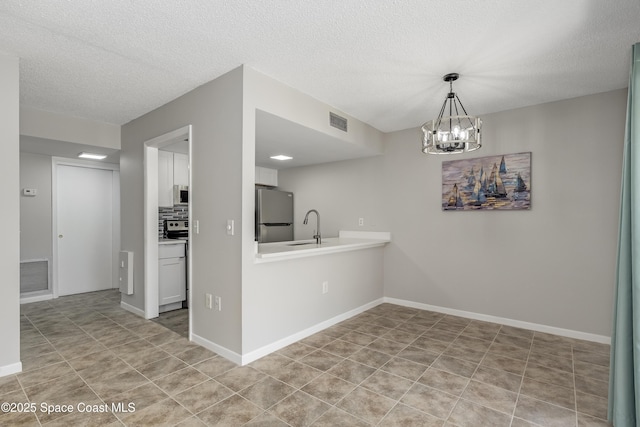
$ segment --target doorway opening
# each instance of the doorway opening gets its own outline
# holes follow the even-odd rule
[[[148,319],[157,319],[162,311],[179,310],[191,306],[192,248],[188,241],[190,233],[181,242],[177,240],[173,242],[167,241],[167,222],[179,222],[190,230],[193,192],[191,174],[191,164],[192,126],[189,125],[144,142],[144,246],[145,250],[144,261],[144,296],[144,316]],[[175,286],[177,280],[183,277],[186,273],[184,294],[186,301],[180,301],[180,286]],[[189,339],[191,339],[191,329],[192,317],[189,309],[188,318]],[[186,186],[189,194],[185,200],[180,193]],[[173,252],[182,250],[186,256],[181,260],[181,255]],[[178,193],[174,196],[174,189],[178,189]],[[170,258],[164,258],[168,251]],[[173,247],[167,251],[165,246]],[[163,251],[158,250],[162,244]]]

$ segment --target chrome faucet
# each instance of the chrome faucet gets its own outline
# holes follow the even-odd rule
[[[314,234],[312,238],[316,239],[316,244],[321,244],[320,222],[320,216],[317,210],[313,209],[310,209],[306,214],[303,223],[305,226],[308,222],[308,218],[309,214],[313,212],[316,214],[317,220],[317,234]]]

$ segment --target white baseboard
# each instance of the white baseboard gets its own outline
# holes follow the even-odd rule
[[[177,310],[182,308],[182,301],[178,302],[164,305],[160,305],[158,310],[159,314],[162,313],[169,311]]]
[[[0,366],[0,377],[2,377],[22,372],[22,362],[18,362],[13,364],[2,366]]]
[[[489,322],[567,337],[606,344],[610,344],[610,337],[593,334],[522,321],[443,307],[388,297],[383,297],[341,314],[322,322],[245,354],[240,354],[191,332],[192,341],[241,366],[246,365],[265,356],[332,326],[379,305],[383,303],[387,303],[458,316],[471,319]],[[121,301],[121,308],[143,317],[145,316],[144,311]],[[0,376],[2,376],[2,368],[0,368]]]
[[[145,314],[144,310],[142,310],[136,307],[121,301],[120,304],[121,308],[132,313],[137,315],[143,318],[145,318]]]
[[[248,353],[242,355],[242,365],[245,365],[307,337],[372,308],[383,303],[383,297],[349,311],[319,323],[313,326],[286,337]]]
[[[206,339],[198,335],[191,333],[191,340],[197,344],[198,344],[235,363],[242,366],[242,356],[235,352]]]
[[[53,299],[53,294],[49,291],[44,291],[47,293],[42,293],[34,295],[28,295],[28,294],[24,296],[21,295],[20,300],[20,304],[24,304],[43,301],[49,300]]]
[[[191,335],[192,341],[239,365],[243,366],[307,337],[312,335],[338,323],[372,308],[382,303],[383,299],[381,298],[322,322],[284,338],[269,344],[258,349],[242,355],[221,346],[193,333]]]
[[[408,307],[448,314],[471,319],[495,323],[546,333],[610,345],[611,341],[611,337],[566,329],[545,325],[522,321],[500,317],[436,306],[388,297],[383,297],[384,302]]]

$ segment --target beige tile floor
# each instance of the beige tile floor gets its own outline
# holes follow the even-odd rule
[[[0,413],[0,425],[69,426],[85,425],[276,426],[572,426],[605,426],[609,350],[608,346],[388,304],[379,306],[241,368],[190,342],[179,334],[120,309],[118,292],[104,291],[25,305],[21,309],[22,373],[0,378],[0,402],[36,403],[36,413]],[[79,412],[79,403],[99,410],[110,403],[135,404],[135,412]],[[41,411],[43,405],[72,405],[74,413]]]
[[[176,310],[160,313],[159,317],[152,319],[154,321],[188,339],[189,333],[189,320],[188,318],[189,314],[188,309],[180,309]]]

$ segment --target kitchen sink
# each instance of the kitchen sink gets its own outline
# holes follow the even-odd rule
[[[294,243],[286,245],[288,246],[292,246],[309,245],[313,245],[317,244],[314,242],[301,242],[299,243]]]

